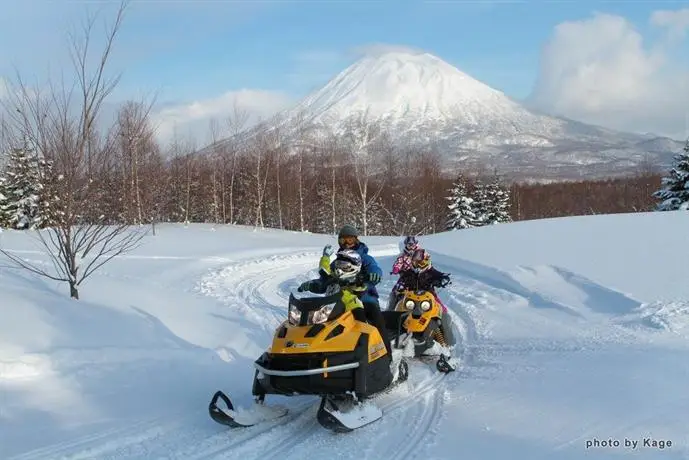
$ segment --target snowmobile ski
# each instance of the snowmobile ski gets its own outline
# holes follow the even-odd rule
[[[328,397],[323,397],[317,413],[317,419],[321,426],[332,431],[339,433],[346,433],[370,424],[382,418],[383,414],[380,408],[371,402],[336,401]]]
[[[408,379],[409,372],[407,360],[403,357],[399,357],[396,364],[392,383],[385,389],[361,402],[356,400],[351,395],[343,396],[323,396],[317,414],[317,421],[325,428],[338,433],[346,433],[370,424],[382,418],[384,414],[374,401],[381,396],[390,393]]]
[[[288,409],[282,406],[273,406],[265,405],[261,402],[257,402],[252,410],[236,410],[232,404],[230,399],[221,391],[217,391],[209,404],[209,413],[211,418],[218,423],[233,428],[243,428],[250,427],[265,422],[275,420],[287,415]],[[219,399],[225,403],[226,408],[222,408],[217,405]]]

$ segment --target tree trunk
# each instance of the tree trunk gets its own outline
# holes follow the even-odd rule
[[[278,214],[279,226],[280,229],[284,229],[283,220],[282,206],[281,201],[281,182],[280,177],[281,167],[280,169],[281,162],[280,151],[278,150],[276,154],[276,175],[277,197]]]
[[[303,185],[303,152],[300,147],[299,154],[298,167],[299,181],[299,185],[298,189],[299,193],[299,199],[300,221],[300,231],[304,233],[304,208]]]
[[[69,283],[70,293],[70,297],[75,299],[78,300],[79,300],[79,294],[78,289],[74,282],[70,280]]]
[[[331,202],[332,224],[332,230],[333,234],[337,234],[336,209],[336,171],[335,164],[334,155],[333,153],[331,164]]]

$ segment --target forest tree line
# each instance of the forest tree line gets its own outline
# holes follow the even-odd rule
[[[333,234],[343,223],[355,223],[363,234],[427,234],[446,230],[451,216],[448,203],[459,175],[444,172],[440,154],[431,149],[423,150],[396,148],[377,127],[361,119],[353,119],[343,134],[285,143],[278,131],[260,133],[248,139],[220,141],[203,153],[198,153],[194,142],[176,139],[166,146],[157,144],[148,116],[148,107],[141,103],[131,102],[121,107],[109,146],[100,149],[79,171],[71,171],[70,175],[84,186],[79,187],[80,217],[88,221],[134,225],[162,222],[234,224]],[[500,183],[505,192],[507,214],[514,221],[574,215],[651,211],[656,204],[651,194],[660,187],[660,174],[647,173],[625,178],[537,184],[511,182],[508,177],[479,176],[472,171],[461,171],[468,193],[473,193],[478,184]],[[49,226],[60,206],[60,181],[68,171],[56,169],[61,153],[38,147],[27,138],[18,143],[6,145],[7,161],[0,175],[0,225],[18,229]],[[212,138],[217,139],[240,132],[245,114],[237,113],[226,122],[225,133],[217,120],[208,125]]]

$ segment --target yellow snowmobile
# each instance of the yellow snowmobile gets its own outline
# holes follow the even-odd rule
[[[419,357],[431,349],[437,344],[446,349],[455,345],[455,338],[449,322],[443,324],[442,317],[442,308],[431,291],[422,290],[407,290],[402,291],[401,299],[397,302],[394,310],[383,312],[390,335],[390,339],[394,342],[394,348],[405,348],[406,343],[411,340],[414,345],[414,356]],[[447,360],[451,357],[441,352],[435,367],[441,372],[447,373],[455,370],[455,367]]]
[[[288,410],[283,407],[270,407],[264,404],[265,396],[269,394],[289,396],[298,395],[316,395],[322,398],[316,418],[323,427],[338,432],[347,432],[382,418],[382,410],[366,399],[391,388],[392,384],[406,380],[408,376],[408,365],[400,353],[394,363],[377,328],[367,323],[362,304],[356,293],[362,286],[358,277],[361,267],[361,259],[355,251],[340,251],[333,263],[335,270],[330,275],[330,282],[324,296],[298,298],[290,294],[286,319],[276,330],[270,347],[254,362],[255,372],[252,388],[256,403],[255,410],[242,413],[234,408],[229,398],[221,391],[216,392],[209,405],[209,414],[216,422],[233,427],[244,427],[285,416]],[[228,408],[222,409],[217,405],[221,399]]]

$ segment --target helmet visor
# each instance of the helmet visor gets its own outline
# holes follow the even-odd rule
[[[338,243],[342,246],[348,247],[352,247],[356,245],[357,239],[357,237],[353,236],[343,236],[338,239]]]
[[[427,259],[422,259],[424,260],[414,261],[413,264],[414,266],[420,269],[424,269],[428,267],[430,265],[430,261]]]
[[[352,261],[346,260],[336,259],[333,264],[336,276],[340,278],[351,278],[358,274],[360,270],[360,266],[351,262]]]

